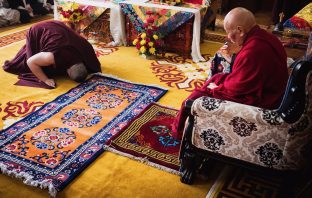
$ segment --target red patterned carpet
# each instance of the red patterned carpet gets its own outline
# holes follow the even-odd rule
[[[179,174],[179,164],[178,157],[180,145],[180,141],[172,137],[171,127],[170,125],[176,117],[178,111],[174,109],[158,105],[159,104],[152,104],[135,118],[107,143],[109,147],[105,146],[106,149],[137,160],[141,161],[158,168],[173,173]]]
[[[6,35],[7,36],[2,36],[0,40],[0,47],[2,47],[10,44],[16,42],[20,41],[24,39],[25,39],[26,34],[27,30],[24,30],[10,34]]]

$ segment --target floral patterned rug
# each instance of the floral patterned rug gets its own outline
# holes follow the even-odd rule
[[[26,184],[43,188],[48,188],[51,195],[55,196],[57,192],[61,190],[97,157],[103,152],[103,144],[108,140],[133,118],[139,114],[144,108],[152,102],[157,101],[160,97],[166,93],[166,90],[155,86],[148,86],[139,84],[135,84],[99,74],[93,76],[88,80],[50,102],[45,104],[39,109],[2,131],[0,135],[0,166],[2,173],[8,174],[22,179]]]
[[[155,103],[153,103],[134,119],[109,141],[106,144],[105,149],[146,163],[162,170],[165,170],[172,173],[179,174],[179,163],[178,156],[180,148],[180,141],[172,137],[171,125],[176,116],[178,111],[174,109],[162,106]]]

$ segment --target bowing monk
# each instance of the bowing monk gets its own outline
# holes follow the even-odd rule
[[[204,96],[227,100],[268,109],[276,109],[280,104],[285,91],[288,78],[287,65],[286,59],[287,59],[286,53],[281,43],[275,36],[260,28],[256,23],[255,18],[252,13],[244,8],[235,8],[226,15],[224,22],[224,27],[228,38],[231,42],[240,46],[240,50],[237,54],[232,66],[230,73],[218,73],[211,77],[201,88],[195,89],[187,99],[195,99]],[[175,137],[181,137],[183,132],[185,120],[187,116],[184,112],[184,101],[176,119],[173,125],[173,133]]]
[[[22,47],[13,60],[5,62],[3,69],[7,72],[18,75],[19,81],[15,84],[17,85],[46,88],[53,88],[56,86],[52,76],[67,73],[70,78],[78,82],[82,81],[87,77],[88,73],[101,72],[101,67],[91,44],[85,39],[61,22],[59,21],[48,21],[36,24],[30,28],[26,36],[26,44]]]

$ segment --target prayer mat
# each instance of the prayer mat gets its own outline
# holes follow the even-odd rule
[[[166,90],[155,86],[148,86],[139,84],[135,84],[110,77],[97,74],[78,86],[59,96],[51,102],[45,104],[39,109],[4,130],[0,134],[0,166],[2,173],[15,176],[22,179],[26,184],[43,188],[48,188],[51,195],[55,196],[57,192],[61,190],[72,180],[98,156],[103,152],[103,144],[116,133],[129,121],[136,116],[148,105],[152,102],[157,100],[166,93]]]
[[[154,103],[149,106],[126,126],[116,135],[109,140],[104,147],[104,149],[129,157],[143,162],[155,167],[172,173],[179,174],[179,163],[178,156],[180,148],[180,141],[172,137],[171,125],[173,122],[178,112],[176,109],[165,107]]]

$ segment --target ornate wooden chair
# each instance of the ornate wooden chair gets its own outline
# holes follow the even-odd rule
[[[184,132],[180,153],[181,169],[182,175],[180,180],[184,183],[191,184],[194,180],[197,171],[202,162],[208,158],[217,159],[228,163],[261,170],[281,173],[282,176],[287,176],[287,181],[291,181],[303,172],[312,153],[312,61],[300,60],[292,64],[292,69],[284,97],[279,108],[275,110],[270,110],[223,100],[206,97],[199,98],[194,101],[187,101],[186,104],[189,115]],[[284,184],[292,184],[288,182]]]

